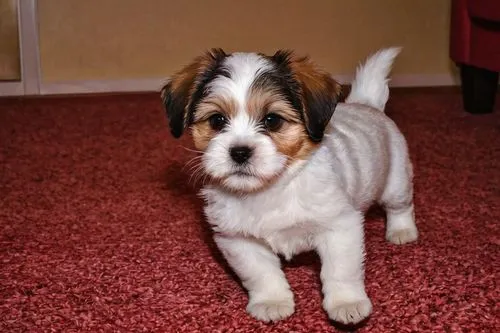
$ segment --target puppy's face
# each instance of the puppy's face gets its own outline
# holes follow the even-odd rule
[[[327,125],[334,111],[340,92],[340,85],[327,74],[319,70],[306,58],[296,58],[291,52],[279,51],[273,56],[251,53],[236,53],[228,55],[224,51],[217,49],[203,55],[174,75],[161,91],[173,137],[180,137],[186,128],[190,128],[196,148],[204,153],[202,159],[204,172],[219,184],[229,190],[239,192],[251,192],[260,190],[276,180],[296,161],[307,159],[322,139]]]

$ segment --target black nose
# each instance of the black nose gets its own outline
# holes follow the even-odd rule
[[[251,157],[252,153],[252,149],[246,146],[238,146],[230,148],[230,155],[233,160],[234,161],[239,164],[243,164],[244,163]]]

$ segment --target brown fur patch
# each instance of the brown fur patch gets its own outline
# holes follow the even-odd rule
[[[234,100],[223,98],[219,96],[214,96],[203,100],[198,106],[193,125],[191,126],[193,139],[196,149],[204,151],[207,148],[209,141],[218,133],[212,129],[209,122],[209,118],[213,115],[220,113],[229,119],[234,116],[237,110],[236,102]]]
[[[216,113],[221,113],[229,119],[235,115],[237,111],[237,107],[236,102],[232,99],[225,98],[220,96],[215,96],[206,98],[198,105],[194,119],[194,123],[207,120],[210,116]]]
[[[290,67],[293,73],[301,84],[302,88],[311,91],[314,95],[327,94],[334,96],[340,96],[342,90],[342,86],[332,78],[329,74],[318,67],[307,57],[299,57],[292,55],[290,61]]]
[[[310,140],[303,123],[298,123],[286,122],[279,131],[273,132],[269,134],[276,146],[278,151],[288,157],[288,165],[292,164],[294,161],[306,159],[314,150],[318,148],[318,144]]]
[[[192,136],[195,148],[200,151],[204,151],[207,148],[208,144],[217,133],[211,127],[207,119],[204,121],[193,124],[192,129]]]
[[[168,83],[164,85],[161,91],[161,97],[166,107],[169,118],[175,122],[175,126],[184,125],[184,127],[188,126],[189,117],[186,115],[198,82],[198,78],[216,63],[217,59],[225,56],[225,52],[220,49],[213,49],[197,57],[189,64],[184,67],[172,76]],[[177,129],[178,134],[183,132],[179,129]]]
[[[288,121],[296,122],[300,122],[300,116],[298,112],[294,110],[284,98],[284,97],[279,94],[274,87],[262,87],[264,88],[252,89],[250,92],[247,103],[247,111],[251,117],[258,121],[262,120],[267,113],[275,113],[281,116]]]
[[[196,77],[204,72],[214,63],[216,56],[216,52],[224,52],[216,49],[204,53],[203,55],[197,57],[189,64],[185,66],[179,71],[173,75],[170,81],[171,85],[170,90],[171,88],[172,93],[187,92],[191,95],[195,85],[196,81]]]

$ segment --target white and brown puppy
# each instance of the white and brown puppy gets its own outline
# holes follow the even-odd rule
[[[358,68],[351,92],[345,103],[337,103],[341,87],[331,76],[319,69],[306,57],[297,57],[291,52],[279,51],[272,56],[255,53],[226,53],[218,48],[198,58],[172,77],[161,91],[173,136],[180,137],[187,128],[191,129],[196,148],[202,152],[201,160],[203,171],[211,180],[202,190],[208,222],[212,225],[216,244],[249,293],[248,312],[259,320],[274,321],[286,318],[294,312],[294,296],[280,266],[279,254],[289,259],[294,255],[307,250],[316,250],[322,262],[321,275],[324,308],[332,320],[346,324],[359,322],[370,315],[373,307],[364,287],[364,213],[374,202],[383,205],[387,214],[386,239],[392,243],[401,244],[416,240],[418,234],[414,219],[412,168],[405,139],[395,124],[383,113],[389,94],[387,77],[399,48],[388,48],[373,54],[364,65]]]

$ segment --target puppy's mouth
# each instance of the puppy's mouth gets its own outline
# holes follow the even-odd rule
[[[229,173],[224,177],[222,181],[222,185],[227,189],[231,191],[241,192],[245,193],[249,193],[261,190],[265,182],[266,181],[254,173],[247,170],[236,170]]]
[[[259,174],[258,170],[251,170],[242,168],[240,169],[232,170],[224,175],[218,179],[219,184],[227,190],[232,192],[245,193],[253,193],[264,190],[267,186],[271,185],[276,178],[280,176],[280,172],[267,177],[264,175]]]
[[[246,177],[254,177],[256,176],[251,173],[246,171],[245,171],[240,170],[233,172],[229,174],[229,176],[233,176]]]

